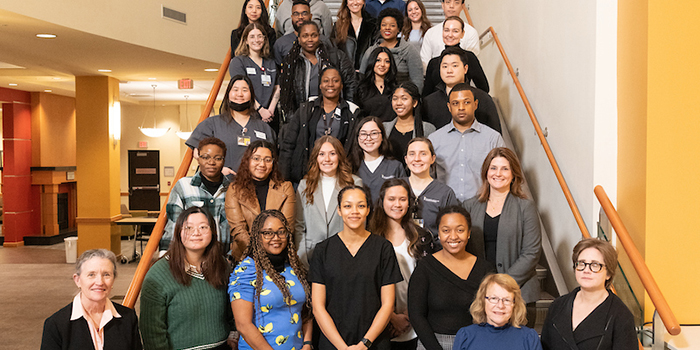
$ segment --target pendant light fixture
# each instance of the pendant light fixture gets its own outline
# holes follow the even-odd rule
[[[185,117],[190,131],[182,131],[182,128],[180,128],[180,131],[176,132],[176,135],[183,140],[188,140],[193,130],[189,120],[188,107],[188,101],[189,95],[185,95],[186,103],[186,110]]]
[[[153,115],[154,121],[153,128],[144,128],[143,125],[145,121],[145,115],[141,127],[138,128],[144,135],[155,138],[160,137],[166,134],[171,128],[157,128],[156,121],[156,109],[155,90],[158,85],[152,84],[153,92]]]

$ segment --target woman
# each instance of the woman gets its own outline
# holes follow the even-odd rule
[[[262,210],[276,209],[281,211],[292,225],[294,224],[294,211],[296,198],[292,184],[284,179],[278,169],[278,161],[276,149],[271,143],[264,141],[254,141],[248,148],[244,154],[238,174],[226,194],[225,208],[227,219],[231,228],[232,242],[231,252],[237,262],[242,257],[242,253],[249,246],[249,232],[254,220]]]
[[[394,59],[389,49],[382,47],[376,47],[370,54],[369,61],[374,63],[371,70],[367,70],[358,87],[357,98],[358,104],[365,115],[377,116],[383,121],[388,121],[394,118],[395,114],[391,107],[391,101],[390,97],[394,90],[396,83],[396,69]]]
[[[430,174],[431,168],[435,161],[436,157],[434,149],[431,141],[425,137],[417,137],[408,142],[406,152],[405,161],[410,172],[410,175],[407,180],[411,187],[412,192],[417,198],[415,211],[412,213],[414,220],[418,225],[431,233],[435,241],[439,243],[439,237],[436,219],[439,211],[447,206],[459,205],[459,201],[451,188],[438,180],[433,179]]]
[[[454,343],[454,350],[486,349],[503,350],[542,350],[539,337],[535,330],[524,326],[527,322],[526,315],[526,307],[521,295],[517,282],[507,274],[494,274],[486,277],[481,283],[475,300],[469,309],[475,324],[463,328],[458,331]]]
[[[407,301],[408,283],[417,261],[435,252],[436,248],[430,233],[417,226],[410,217],[416,198],[412,195],[409,185],[403,179],[389,179],[382,185],[378,200],[378,207],[371,218],[370,225],[371,232],[387,239],[393,246],[402,276],[404,280],[396,284],[395,308],[390,318],[392,350],[415,350],[417,345],[417,336],[410,324],[407,308]]]
[[[141,339],[139,333],[137,316],[134,310],[108,300],[117,274],[115,253],[105,249],[86,250],[79,258],[76,263],[73,279],[79,291],[71,303],[47,318],[44,324],[41,347],[42,350],[79,349],[123,349],[138,350],[142,349]]]
[[[250,143],[257,140],[263,140],[275,143],[276,135],[269,125],[263,121],[255,108],[255,93],[252,88],[252,83],[248,77],[243,75],[235,75],[230,81],[224,96],[229,97],[224,99],[220,108],[220,115],[210,117],[199,123],[185,144],[194,150],[195,159],[198,155],[197,144],[206,137],[217,137],[227,145],[227,152],[222,173],[226,175],[236,174],[243,155]]]
[[[397,73],[397,82],[401,83],[411,80],[421,90],[423,86],[423,67],[419,52],[414,45],[410,44],[398,36],[399,32],[403,25],[403,14],[399,10],[392,8],[386,8],[380,12],[378,19],[380,23],[380,28],[379,32],[382,38],[379,42],[368,48],[363,57],[360,67],[360,73],[364,74],[367,70],[371,63],[369,56],[372,51],[379,46],[388,48],[392,54],[396,63]]]
[[[419,339],[418,350],[451,350],[456,333],[459,329],[472,323],[472,318],[469,312],[469,308],[476,294],[482,279],[493,270],[493,266],[483,259],[478,258],[465,250],[470,235],[471,225],[469,214],[461,206],[450,206],[441,210],[437,218],[442,249],[418,262],[410,281],[408,293],[408,305],[409,317]]]
[[[408,0],[406,6],[407,16],[401,31],[402,37],[415,46],[419,52],[422,44],[423,38],[427,30],[433,26],[428,18],[424,4],[419,0]]]
[[[292,349],[311,350],[312,322],[310,311],[310,288],[308,283],[306,270],[300,262],[295,250],[291,228],[283,214],[276,210],[264,210],[253,222],[250,237],[250,244],[244,254],[245,258],[234,270],[230,277],[228,290],[237,330],[243,336],[238,345],[239,350],[260,349]]]
[[[211,215],[204,209],[197,207],[191,207],[182,212],[176,223],[173,239],[167,253],[150,268],[144,280],[140,298],[141,316],[140,326],[145,349],[226,349],[232,322],[231,310],[228,304],[226,284],[229,269],[221,247],[217,240],[216,225]]]
[[[239,47],[235,50],[236,56],[230,62],[229,72],[232,77],[238,75],[248,76],[251,81],[256,98],[254,107],[261,117],[266,123],[271,123],[279,97],[279,85],[277,82],[277,67],[274,60],[270,55],[271,46],[263,31],[264,27],[257,23],[250,23],[243,32],[242,37],[246,39],[241,41]]]
[[[368,186],[370,190],[372,201],[378,198],[380,189],[385,180],[395,178],[399,178],[405,176],[405,169],[400,161],[391,158],[390,146],[385,136],[386,135],[382,122],[376,117],[371,116],[363,118],[357,125],[353,134],[357,136],[351,141],[349,160],[353,172],[362,179],[364,185]]]
[[[405,156],[408,143],[415,137],[427,137],[437,129],[430,123],[422,121],[419,111],[418,105],[420,101],[420,94],[416,85],[410,82],[406,82],[399,85],[394,92],[391,99],[392,108],[396,115],[395,119],[383,123],[388,136],[387,137],[392,149],[394,158],[402,161],[405,167]]]
[[[281,70],[279,79],[281,88],[280,106],[285,115],[289,119],[302,103],[308,101],[313,97],[319,96],[319,90],[320,73],[327,67],[331,66],[336,67],[342,78],[341,90],[343,99],[352,102],[356,86],[355,70],[351,60],[344,51],[323,44],[319,39],[320,34],[318,24],[312,21],[306,21],[299,25],[298,38],[285,58],[281,66]],[[339,91],[338,96],[342,96]]]
[[[464,202],[463,206],[470,212],[473,224],[473,235],[467,250],[497,266],[498,273],[505,273],[514,278],[520,287],[522,295],[532,314],[527,316],[533,326],[535,319],[535,303],[539,298],[539,282],[536,275],[536,268],[541,252],[541,231],[535,203],[527,198],[522,189],[524,178],[520,164],[514,152],[507,148],[499,147],[490,151],[481,167],[481,188],[476,196]]]
[[[317,140],[311,152],[308,168],[308,172],[297,188],[296,227],[295,234],[298,253],[303,263],[308,267],[315,246],[341,230],[343,226],[343,222],[336,209],[338,205],[336,198],[341,189],[350,185],[362,186],[362,180],[351,172],[342,144],[334,137],[326,135]]]
[[[457,16],[450,16],[444,21],[442,36],[445,48],[453,47],[457,48],[467,56],[468,66],[465,82],[472,84],[479,89],[489,93],[489,86],[487,78],[476,55],[472,52],[461,48],[460,41],[465,34],[464,30],[465,24],[463,20]],[[443,82],[440,73],[440,56],[432,58],[429,62],[426,69],[425,82],[422,96],[427,96],[436,90],[436,86]]]
[[[371,208],[366,189],[352,185],[341,190],[338,195],[338,215],[343,219],[343,230],[317,245],[311,262],[312,302],[315,318],[322,332],[319,342],[319,350],[346,349],[350,348],[380,350],[389,348],[389,336],[385,330],[394,307],[395,286],[402,278],[391,244],[385,239],[366,230],[366,220]]]
[[[331,36],[336,46],[343,49],[348,55],[353,62],[355,69],[359,69],[360,59],[369,46],[373,44],[376,39],[377,33],[377,23],[375,18],[370,15],[365,9],[365,0],[343,0],[337,14],[337,19],[333,27]]]
[[[322,97],[302,104],[292,117],[285,129],[285,133],[280,145],[280,168],[285,178],[293,182],[298,183],[306,173],[309,162],[309,149],[313,148],[316,140],[328,134],[340,140],[341,144],[347,144],[348,136],[352,131],[359,113],[359,108],[354,103],[344,100],[340,94],[344,84],[340,71],[332,66],[328,66],[322,70],[319,89]]]
[[[542,331],[542,344],[544,349],[566,349],[574,347],[581,350],[595,349],[606,350],[627,350],[638,349],[638,343],[632,314],[619,297],[610,291],[617,266],[617,252],[608,242],[592,238],[581,240],[573,249],[572,259],[574,264],[575,276],[579,286],[571,292],[556,299],[550,307]]]
[[[234,55],[242,38],[246,38],[246,36],[242,33],[249,24],[254,23],[262,27],[263,31],[268,40],[269,47],[273,47],[276,39],[276,33],[269,23],[269,17],[264,4],[261,0],[245,0],[243,6],[238,28],[234,29],[231,34],[231,54]]]

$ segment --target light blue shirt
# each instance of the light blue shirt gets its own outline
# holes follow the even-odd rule
[[[480,171],[485,158],[493,148],[506,146],[500,134],[489,127],[474,120],[473,125],[462,134],[456,128],[453,121],[428,136],[433,144],[436,154],[436,161],[437,179],[443,182],[453,189],[457,198],[461,202],[476,195],[481,184]]]

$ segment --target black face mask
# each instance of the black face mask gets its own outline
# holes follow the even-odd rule
[[[237,112],[242,112],[249,109],[250,105],[250,103],[249,101],[244,103],[238,103],[231,101],[229,101],[229,105],[231,109]]]

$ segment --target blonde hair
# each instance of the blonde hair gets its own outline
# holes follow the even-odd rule
[[[513,327],[520,328],[520,326],[527,324],[526,306],[522,297],[520,289],[516,281],[510,276],[506,274],[492,274],[485,277],[481,283],[474,301],[470,307],[470,311],[474,324],[486,323],[487,319],[485,311],[486,294],[488,287],[495,283],[513,295],[513,310],[509,322]]]

